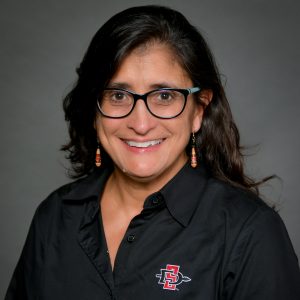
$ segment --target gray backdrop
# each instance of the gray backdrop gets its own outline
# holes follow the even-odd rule
[[[299,116],[300,109],[299,88],[299,66],[300,46],[299,1],[272,1],[266,0],[238,1],[194,0],[174,1],[124,1],[70,0],[35,1],[0,0],[0,35],[1,39],[0,54],[1,143],[0,152],[1,179],[0,228],[1,243],[0,252],[0,298],[2,299],[23,245],[35,208],[52,190],[69,181],[65,173],[65,168],[68,164],[58,149],[68,138],[60,101],[70,88],[75,78],[75,68],[80,61],[93,35],[102,23],[115,13],[130,6],[154,3],[169,5],[183,12],[204,34],[212,48],[221,71],[236,121],[240,129],[243,145],[252,146],[248,151],[247,168],[249,173],[258,178],[275,173],[283,179],[274,181],[262,188],[265,198],[276,203],[284,220],[298,256],[300,255],[300,237],[298,231],[300,227],[299,176],[300,169]]]

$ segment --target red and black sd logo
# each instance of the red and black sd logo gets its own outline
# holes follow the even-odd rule
[[[186,276],[184,276],[180,271],[179,273],[180,266],[176,265],[167,264],[165,269],[160,269],[160,274],[156,274],[156,277],[160,279],[159,280],[158,283],[163,285],[163,289],[172,290],[180,290],[176,287],[184,282],[188,282],[192,279]]]

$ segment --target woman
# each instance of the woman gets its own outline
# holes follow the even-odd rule
[[[144,6],[128,9],[114,16],[96,33],[78,70],[78,81],[64,101],[65,115],[69,124],[70,142],[62,148],[69,153],[75,176],[82,178],[55,191],[37,209],[20,259],[7,292],[6,299],[240,299],[300,299],[300,279],[298,261],[283,224],[277,213],[258,198],[258,183],[244,175],[238,135],[218,73],[209,49],[199,32],[178,12],[164,7]]]

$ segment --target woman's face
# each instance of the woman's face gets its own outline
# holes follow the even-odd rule
[[[200,129],[203,112],[203,108],[195,103],[193,96],[189,94],[185,109],[181,115],[173,119],[159,119],[150,114],[142,100],[138,100],[134,109],[129,116],[119,119],[111,119],[98,114],[95,125],[100,143],[111,158],[118,169],[125,175],[137,181],[148,182],[159,179],[166,181],[172,178],[188,160],[185,150],[192,132],[196,132]],[[158,87],[188,88],[193,87],[193,83],[185,71],[177,61],[171,50],[166,45],[154,44],[146,47],[141,47],[132,51],[123,61],[111,80],[108,86],[121,87],[139,94],[143,94]]]

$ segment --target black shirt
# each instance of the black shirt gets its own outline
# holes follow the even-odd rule
[[[85,178],[61,188],[50,195],[38,208],[33,219],[23,251],[14,273],[5,299],[41,299],[45,300],[76,299],[84,300],[115,299],[125,300],[138,299],[189,299],[209,300],[216,299],[247,300],[273,299],[292,300],[300,300],[300,277],[298,261],[283,223],[278,214],[259,199],[248,192],[235,188],[210,177],[204,168],[193,169],[186,164],[176,176],[159,191],[149,196],[145,201],[143,212],[132,219],[118,250],[113,273],[111,267],[102,225],[99,200],[110,171],[97,171]]]

